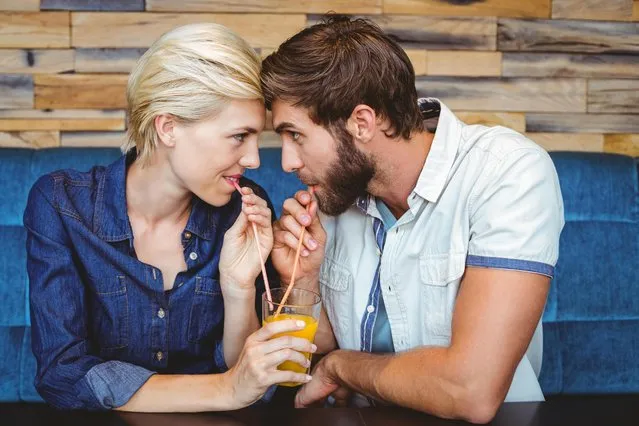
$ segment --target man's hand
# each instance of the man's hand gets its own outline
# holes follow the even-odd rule
[[[330,358],[330,354],[321,359],[313,371],[311,381],[303,386],[297,394],[295,400],[295,408],[306,408],[312,406],[317,403],[323,403],[328,396],[338,391],[341,387],[339,383],[331,376],[327,362]],[[340,396],[341,392],[335,396]]]
[[[274,223],[274,243],[271,258],[274,266],[281,278],[282,283],[286,285],[290,282],[296,250],[303,227],[306,226],[306,230],[297,272],[297,279],[304,280],[310,278],[309,282],[316,283],[319,275],[319,270],[324,258],[324,252],[326,240],[326,234],[320,222],[317,214],[319,206],[308,191],[298,191],[294,198],[290,198],[285,201],[280,219]],[[317,287],[308,289],[318,291]]]

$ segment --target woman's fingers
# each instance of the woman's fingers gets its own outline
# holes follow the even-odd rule
[[[272,369],[276,368],[281,364],[286,361],[290,361],[296,363],[301,367],[305,369],[310,367],[310,361],[301,353],[292,349],[283,349],[278,351],[265,355],[261,360],[263,366],[267,369]]]

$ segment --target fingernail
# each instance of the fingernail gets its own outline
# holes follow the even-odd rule
[[[309,242],[310,247],[313,249],[317,248],[318,244],[314,239],[310,239]]]
[[[300,320],[296,321],[296,326],[299,328],[304,328],[306,325],[307,324],[303,321]]]
[[[309,382],[312,380],[312,376],[308,375],[306,375],[306,381]]]
[[[303,201],[307,202],[308,201],[310,200],[310,195],[308,194],[303,194],[302,197]]]
[[[305,362],[305,367],[310,367],[311,363],[311,361],[307,359]]]
[[[305,248],[302,252],[302,256],[306,257],[309,256],[310,252],[306,249]]]
[[[306,225],[310,224],[311,219],[310,216],[306,215],[303,215],[302,218],[303,223]]]
[[[313,353],[317,351],[317,347],[314,343],[311,347],[311,352],[313,352]]]

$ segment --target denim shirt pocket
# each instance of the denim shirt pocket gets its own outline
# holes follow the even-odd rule
[[[210,277],[203,277],[197,276],[194,292],[189,321],[188,334],[188,340],[194,343],[209,342],[211,343],[222,338],[222,327],[219,325],[223,324],[224,310],[222,295],[219,281]]]
[[[421,290],[421,303],[424,310],[423,318],[425,331],[432,337],[448,339],[451,337],[452,313],[459,286],[459,281],[465,270],[465,253],[457,253],[452,252],[440,254],[421,254],[419,262],[420,266]]]
[[[103,280],[95,288],[95,292],[94,305],[91,310],[93,317],[92,325],[95,338],[99,345],[101,351],[105,351],[124,348],[128,346],[129,334],[129,319],[128,298],[126,277],[122,275],[118,275],[109,280]]]
[[[348,333],[351,326],[351,310],[350,305],[354,282],[353,276],[347,268],[332,258],[326,257],[320,270],[320,290],[322,298],[322,302],[337,338],[339,342],[347,339]]]

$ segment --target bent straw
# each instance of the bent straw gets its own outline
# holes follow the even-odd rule
[[[304,236],[306,229],[305,225],[302,229],[299,241],[297,246],[291,278],[291,281],[285,293],[280,302],[277,310],[274,317],[277,317],[281,312],[294,286],[296,273],[300,255],[302,245]],[[310,212],[310,207],[311,203],[310,202],[306,209],[307,212]],[[309,190],[312,198],[313,192],[312,186]]]
[[[265,263],[261,249],[257,227],[255,223],[251,222],[253,231],[255,237],[258,253],[260,260],[262,273],[266,291],[267,299],[269,303],[270,309],[273,309],[272,300],[269,283],[265,267]],[[234,181],[233,183],[236,189],[242,197],[242,194],[241,188],[238,183]]]

